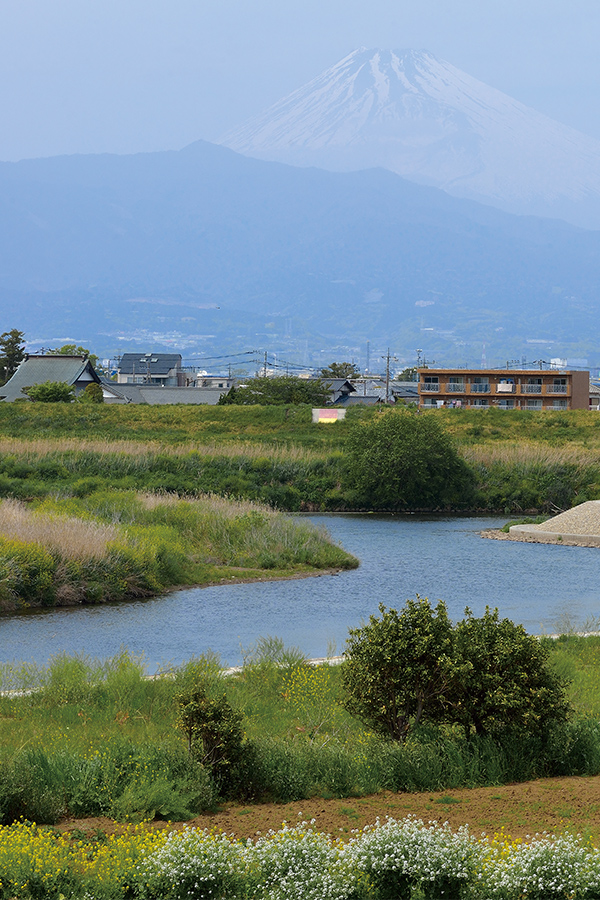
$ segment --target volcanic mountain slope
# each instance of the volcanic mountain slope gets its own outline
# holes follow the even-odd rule
[[[410,180],[435,186],[455,195],[475,199],[515,213],[559,217],[585,227],[600,228],[600,142],[559,123],[483,83],[425,51],[373,50],[361,48],[219,141],[244,155],[302,166],[314,165],[336,171],[382,166]]]

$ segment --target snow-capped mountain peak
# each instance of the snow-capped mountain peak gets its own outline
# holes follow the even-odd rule
[[[312,165],[339,171],[382,166],[411,180],[440,187],[455,195],[473,198],[514,212],[562,216],[577,223],[600,227],[600,143],[528,107],[426,51],[366,49],[361,47],[262,113],[222,137],[220,143],[246,155],[303,166]]]

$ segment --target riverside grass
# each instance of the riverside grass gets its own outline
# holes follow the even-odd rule
[[[503,745],[484,738],[467,740],[460,729],[423,728],[403,746],[376,737],[341,707],[340,668],[332,665],[308,666],[297,651],[286,650],[280,641],[267,637],[248,651],[241,671],[225,677],[217,659],[209,655],[153,678],[146,677],[144,661],[123,650],[112,659],[100,661],[84,657],[57,656],[47,668],[28,664],[2,664],[0,674],[0,821],[8,824],[20,818],[50,825],[65,816],[107,816],[122,821],[158,818],[182,821],[214,806],[218,791],[207,770],[189,756],[184,735],[177,728],[177,693],[192,680],[202,679],[215,699],[225,693],[231,705],[242,712],[246,743],[238,778],[228,796],[238,800],[289,802],[316,796],[344,798],[386,791],[423,791],[506,783],[550,775],[594,775],[600,773],[600,728],[597,685],[600,677],[600,639],[568,637],[552,642],[551,663],[573,676],[572,697],[576,710],[575,719],[542,748],[513,737]],[[596,690],[595,706],[587,707]]]
[[[160,832],[143,825],[129,827],[103,841],[88,841],[56,834],[27,822],[0,829],[0,897],[4,900],[93,900],[238,900],[444,900],[523,900],[593,900],[600,895],[600,851],[574,836],[537,835],[527,842],[513,841],[501,833],[489,838],[471,835],[466,826],[453,833],[447,825],[410,818],[398,821],[390,818],[354,834],[346,843],[315,831],[312,823],[300,821],[252,841],[239,841],[227,835],[187,828],[175,833]]]
[[[5,611],[35,606],[71,605],[80,602],[95,603],[152,595],[171,586],[307,574],[322,569],[354,567],[358,561],[330,541],[325,533],[308,523],[297,523],[264,506],[214,497],[183,499],[176,496],[128,491],[95,491],[83,497],[49,497],[26,504],[13,500],[0,500],[0,608]]]
[[[344,511],[364,508],[346,480],[344,448],[350,430],[382,412],[369,408],[352,408],[344,421],[331,425],[313,425],[307,407],[103,407],[85,408],[46,404],[0,404],[0,496],[29,500],[57,493],[79,497],[100,489],[161,490],[190,495],[208,493],[259,501],[286,511]],[[529,411],[467,410],[430,410],[420,415],[438,417],[474,473],[477,490],[469,505],[472,510],[516,514],[532,511],[550,513],[590,499],[600,499],[600,417],[587,411],[534,413]]]

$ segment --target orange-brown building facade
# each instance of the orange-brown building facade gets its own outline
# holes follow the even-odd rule
[[[553,370],[496,370],[419,368],[418,373],[419,408],[454,407],[547,410],[576,409],[589,409],[589,371]]]

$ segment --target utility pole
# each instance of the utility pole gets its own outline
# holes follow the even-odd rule
[[[264,359],[263,376],[265,379],[267,376],[267,352],[265,349],[264,355]]]
[[[388,347],[386,356],[381,358],[386,360],[386,382],[385,401],[388,405],[390,401],[389,393],[390,375],[390,360],[397,361],[397,357],[390,355],[390,351]]]

